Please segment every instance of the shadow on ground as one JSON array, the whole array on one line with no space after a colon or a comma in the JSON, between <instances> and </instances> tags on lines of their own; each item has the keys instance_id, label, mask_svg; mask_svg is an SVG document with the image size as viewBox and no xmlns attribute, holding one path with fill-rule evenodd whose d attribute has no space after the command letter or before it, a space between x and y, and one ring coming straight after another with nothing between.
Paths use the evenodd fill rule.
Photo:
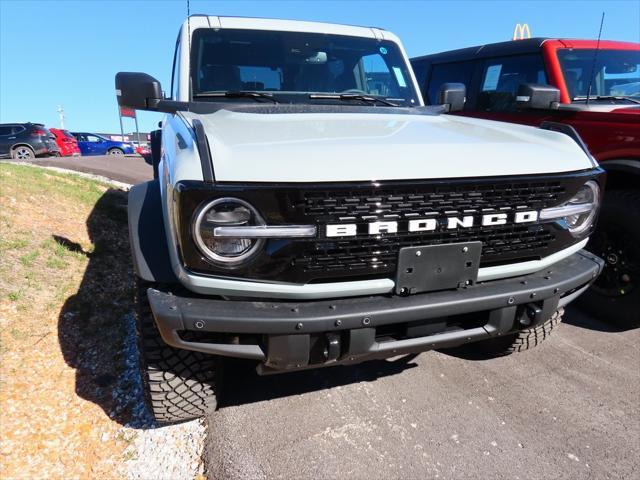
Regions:
<instances>
[{"instance_id":1,"label":"shadow on ground","mask_svg":"<svg viewBox=\"0 0 640 480\"><path fill-rule=\"evenodd\" d=\"M139 389L134 388L138 380L133 377L125 343L131 318L127 319L133 309L133 294L132 269L129 248L126 205L128 193L115 189L109 189L99 199L86 221L89 236L94 246L93 252L86 252L78 243L60 236L52 236L55 241L70 251L86 255L89 260L78 291L66 300L59 314L58 329L59 343L65 362L76 370L76 392L79 396L100 406L109 417L123 425L135 423L136 406L140 404Z\"/></svg>"},{"instance_id":2,"label":"shadow on ground","mask_svg":"<svg viewBox=\"0 0 640 480\"><path fill-rule=\"evenodd\" d=\"M626 329L593 317L580 308L574 305L570 305L566 310L563 320L564 323L591 330L609 333L617 333L625 331Z\"/></svg>"},{"instance_id":3,"label":"shadow on ground","mask_svg":"<svg viewBox=\"0 0 640 480\"><path fill-rule=\"evenodd\" d=\"M312 392L364 381L371 382L383 377L399 374L408 369L419 366L413 361L417 355L413 354L403 356L389 360L375 360L356 365L328 367L289 373L276 374L261 376L256 373L254 362L231 360L225 363L223 373L225 380L225 384L218 407L222 408L263 401Z\"/></svg>"}]
</instances>

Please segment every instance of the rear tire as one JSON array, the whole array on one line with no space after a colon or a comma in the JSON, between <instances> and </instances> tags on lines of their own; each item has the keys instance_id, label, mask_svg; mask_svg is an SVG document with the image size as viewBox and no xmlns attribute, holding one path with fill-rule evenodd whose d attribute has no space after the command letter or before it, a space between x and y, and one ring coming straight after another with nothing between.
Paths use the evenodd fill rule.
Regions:
<instances>
[{"instance_id":1,"label":"rear tire","mask_svg":"<svg viewBox=\"0 0 640 480\"><path fill-rule=\"evenodd\" d=\"M593 284L576 302L585 312L602 320L626 329L640 326L640 193L634 191L612 190L606 191L596 230L592 235L586 249L604 259L606 263L603 271Z\"/></svg>"},{"instance_id":2,"label":"rear tire","mask_svg":"<svg viewBox=\"0 0 640 480\"><path fill-rule=\"evenodd\" d=\"M118 148L112 148L107 151L108 156L109 155L124 155L124 151L122 149Z\"/></svg>"},{"instance_id":3,"label":"rear tire","mask_svg":"<svg viewBox=\"0 0 640 480\"><path fill-rule=\"evenodd\" d=\"M35 154L33 150L28 146L20 145L21 146L14 147L11 151L11 157L15 160L31 160L35 158Z\"/></svg>"},{"instance_id":4,"label":"rear tire","mask_svg":"<svg viewBox=\"0 0 640 480\"><path fill-rule=\"evenodd\" d=\"M171 347L164 342L156 326L147 297L147 288L158 286L151 283L145 282L138 278L136 291L137 326L140 368L147 407L157 422L161 424L169 424L199 418L215 410L217 403L216 392L218 387L220 370L219 359L214 356Z\"/></svg>"},{"instance_id":5,"label":"rear tire","mask_svg":"<svg viewBox=\"0 0 640 480\"><path fill-rule=\"evenodd\" d=\"M470 348L485 355L492 357L509 355L513 353L526 351L533 348L541 343L550 336L551 332L561 323L564 309L560 308L546 321L542 324L536 327L523 330L500 337L476 343L469 344Z\"/></svg>"}]
</instances>

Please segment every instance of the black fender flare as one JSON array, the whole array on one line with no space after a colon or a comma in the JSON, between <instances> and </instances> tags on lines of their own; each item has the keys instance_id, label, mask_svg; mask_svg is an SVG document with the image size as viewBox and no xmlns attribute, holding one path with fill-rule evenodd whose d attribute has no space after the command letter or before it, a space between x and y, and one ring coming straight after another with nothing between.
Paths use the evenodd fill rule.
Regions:
<instances>
[{"instance_id":1,"label":"black fender flare","mask_svg":"<svg viewBox=\"0 0 640 480\"><path fill-rule=\"evenodd\" d=\"M130 190L128 196L128 217L129 235L132 259L133 264L136 275L145 281L161 283L177 283L178 281L172 269L163 217L159 180L154 180L134 185Z\"/></svg>"},{"instance_id":2,"label":"black fender flare","mask_svg":"<svg viewBox=\"0 0 640 480\"><path fill-rule=\"evenodd\" d=\"M628 173L634 174L640 176L640 159L617 159L613 160L606 160L601 162L600 165L605 171L612 171Z\"/></svg>"}]
</instances>

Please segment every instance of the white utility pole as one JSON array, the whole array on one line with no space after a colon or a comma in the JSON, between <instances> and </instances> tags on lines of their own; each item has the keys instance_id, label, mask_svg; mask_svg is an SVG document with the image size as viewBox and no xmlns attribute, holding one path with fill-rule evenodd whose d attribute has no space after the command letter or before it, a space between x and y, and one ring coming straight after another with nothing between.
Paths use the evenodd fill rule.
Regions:
<instances>
[{"instance_id":1,"label":"white utility pole","mask_svg":"<svg viewBox=\"0 0 640 480\"><path fill-rule=\"evenodd\" d=\"M62 129L66 128L64 126L64 109L62 105L58 105L58 107L57 112L59 113L60 123L60 128Z\"/></svg>"}]
</instances>

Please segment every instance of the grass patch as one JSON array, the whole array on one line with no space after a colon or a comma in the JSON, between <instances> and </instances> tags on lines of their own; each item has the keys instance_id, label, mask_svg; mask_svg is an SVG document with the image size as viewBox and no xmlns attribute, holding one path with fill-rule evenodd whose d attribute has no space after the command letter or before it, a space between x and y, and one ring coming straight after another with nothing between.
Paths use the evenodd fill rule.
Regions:
<instances>
[{"instance_id":1,"label":"grass patch","mask_svg":"<svg viewBox=\"0 0 640 480\"><path fill-rule=\"evenodd\" d=\"M19 260L22 265L26 267L30 267L34 265L35 260L37 259L39 255L39 251L35 250L33 250L19 257Z\"/></svg>"},{"instance_id":2,"label":"grass patch","mask_svg":"<svg viewBox=\"0 0 640 480\"><path fill-rule=\"evenodd\" d=\"M22 295L20 291L12 291L14 292L9 292L7 295L8 299L12 301L12 302L16 302L20 299Z\"/></svg>"},{"instance_id":3,"label":"grass patch","mask_svg":"<svg viewBox=\"0 0 640 480\"><path fill-rule=\"evenodd\" d=\"M20 316L38 318L55 317L72 295L80 289L91 286L85 277L91 276L91 282L99 282L130 275L128 244L123 241L126 237L126 193L112 188L101 182L71 174L61 173L37 167L0 163L0 298L11 303ZM96 311L96 304L102 303L100 308L109 312L109 303L130 295L128 282L117 283L87 295L74 295L83 299L77 303L87 303L81 310L88 314ZM91 258L95 250L109 258L110 262L99 268L91 268ZM116 268L115 259L123 257L121 264L122 272L110 272L109 268ZM125 300L123 308L131 308ZM19 339L11 333L10 338ZM117 307L118 315L122 307Z\"/></svg>"},{"instance_id":4,"label":"grass patch","mask_svg":"<svg viewBox=\"0 0 640 480\"><path fill-rule=\"evenodd\" d=\"M69 265L68 264L67 262L55 256L51 257L46 260L46 264L47 268L51 269L60 270L65 268Z\"/></svg>"},{"instance_id":5,"label":"grass patch","mask_svg":"<svg viewBox=\"0 0 640 480\"><path fill-rule=\"evenodd\" d=\"M125 334L124 318L133 308L133 271L130 258L126 208L127 196L126 192L87 178L29 166L0 163L0 308L3 324L0 330L0 344L3 352L11 352L10 358L19 358L21 365L29 363L30 357L21 355L31 352L36 341L39 354L53 362L64 360L68 366L76 370L76 393L84 399L101 406L107 416L113 411L115 401L104 379L117 379L126 366L121 352ZM0 378L25 377L24 386L38 381L33 370L16 369L15 365L3 367L0 361ZM127 407L118 406L118 421L126 422ZM47 332L41 338L31 332Z\"/></svg>"}]
</instances>

